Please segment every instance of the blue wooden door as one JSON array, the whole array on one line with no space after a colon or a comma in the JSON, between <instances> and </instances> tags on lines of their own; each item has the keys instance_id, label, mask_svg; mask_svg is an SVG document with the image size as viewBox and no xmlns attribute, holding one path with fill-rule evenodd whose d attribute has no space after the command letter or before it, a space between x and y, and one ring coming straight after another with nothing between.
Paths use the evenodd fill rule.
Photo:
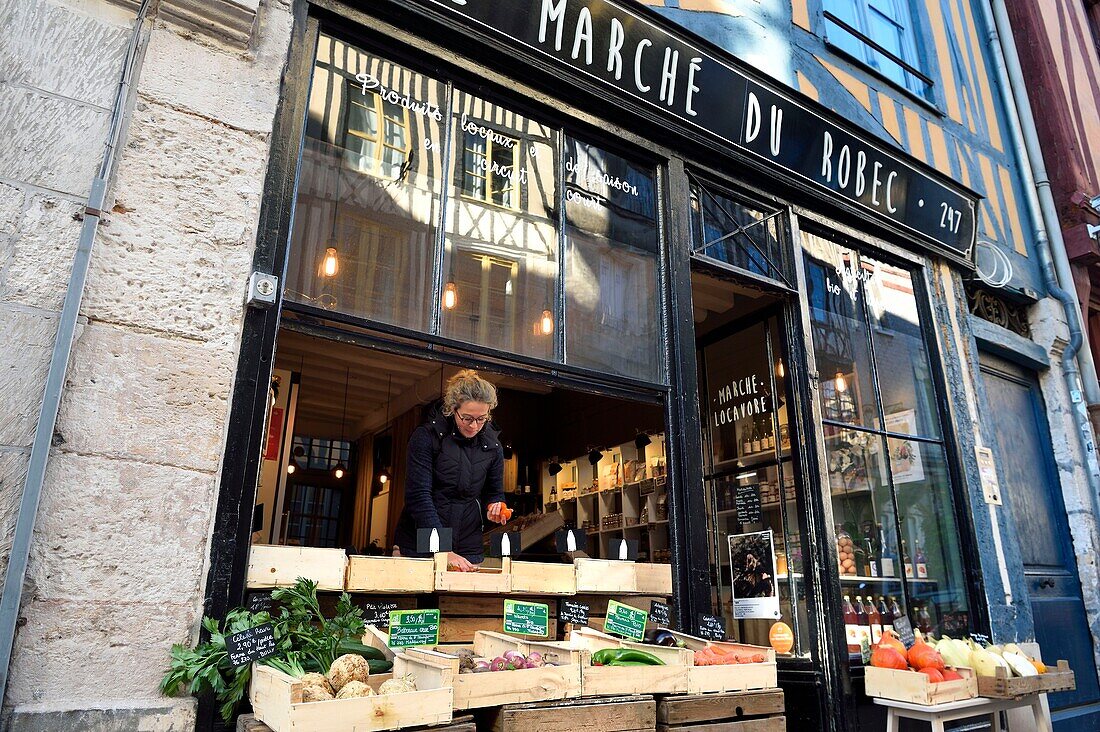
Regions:
<instances>
[{"instance_id":1,"label":"blue wooden door","mask_svg":"<svg viewBox=\"0 0 1100 732\"><path fill-rule=\"evenodd\" d=\"M1017 528L1027 587L1035 623L1036 637L1047 663L1066 658L1076 673L1077 691L1050 695L1049 700L1057 731L1100 730L1100 694L1093 652L1093 641L1088 627L1063 498L1057 476L1043 400L1034 374L993 356L981 354L981 366L988 405L995 426L1003 498Z\"/></svg>"}]
</instances>

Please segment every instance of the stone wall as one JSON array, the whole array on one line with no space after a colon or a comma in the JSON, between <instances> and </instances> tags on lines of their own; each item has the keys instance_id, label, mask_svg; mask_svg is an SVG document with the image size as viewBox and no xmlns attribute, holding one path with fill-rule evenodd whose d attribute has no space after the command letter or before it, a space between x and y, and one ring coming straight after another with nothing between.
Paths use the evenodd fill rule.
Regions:
<instances>
[{"instance_id":1,"label":"stone wall","mask_svg":"<svg viewBox=\"0 0 1100 732\"><path fill-rule=\"evenodd\" d=\"M271 131L291 29L289 1L261 3L250 38L176 25L171 12L157 19L136 85L136 95L111 192L111 206L97 237L36 526L5 707L11 729L191 729L194 724L194 700L161 698L157 689L170 645L197 639L213 511L241 326L243 296L251 265ZM8 548L61 304L79 234L79 214L102 156L110 113L134 16L132 8L95 0L0 0L0 140L0 393L0 532Z\"/></svg>"}]
</instances>

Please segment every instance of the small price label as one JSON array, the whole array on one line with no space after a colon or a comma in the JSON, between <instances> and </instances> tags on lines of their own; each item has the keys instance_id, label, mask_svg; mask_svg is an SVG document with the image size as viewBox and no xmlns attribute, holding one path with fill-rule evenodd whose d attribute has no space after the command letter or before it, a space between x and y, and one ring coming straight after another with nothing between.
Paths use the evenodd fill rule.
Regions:
<instances>
[{"instance_id":1,"label":"small price label","mask_svg":"<svg viewBox=\"0 0 1100 732\"><path fill-rule=\"evenodd\" d=\"M248 597L248 610L254 613L270 611L272 606L271 594L268 592L251 592Z\"/></svg>"},{"instance_id":2,"label":"small price label","mask_svg":"<svg viewBox=\"0 0 1100 732\"><path fill-rule=\"evenodd\" d=\"M670 608L666 603L655 600L651 602L649 613L650 618L654 624L660 627L668 627L670 624Z\"/></svg>"},{"instance_id":3,"label":"small price label","mask_svg":"<svg viewBox=\"0 0 1100 732\"><path fill-rule=\"evenodd\" d=\"M549 636L549 610L547 604L510 600L504 600L504 632L513 634L545 637Z\"/></svg>"},{"instance_id":4,"label":"small price label","mask_svg":"<svg viewBox=\"0 0 1100 732\"><path fill-rule=\"evenodd\" d=\"M559 602L558 618L559 622L587 626L589 621L589 616L590 606L586 603L562 598Z\"/></svg>"},{"instance_id":5,"label":"small price label","mask_svg":"<svg viewBox=\"0 0 1100 732\"><path fill-rule=\"evenodd\" d=\"M369 601L360 603L360 607L363 612L363 622L367 625L372 625L379 628L388 628L390 619L390 613L397 610L398 606L397 602Z\"/></svg>"},{"instance_id":6,"label":"small price label","mask_svg":"<svg viewBox=\"0 0 1100 732\"><path fill-rule=\"evenodd\" d=\"M725 641L726 631L724 620L720 617L708 614L702 613L698 615L699 627L699 633L700 637L716 641Z\"/></svg>"},{"instance_id":7,"label":"small price label","mask_svg":"<svg viewBox=\"0 0 1100 732\"><path fill-rule=\"evenodd\" d=\"M916 639L910 621L907 617L903 616L894 619L893 623L893 627L906 649L911 648L914 644Z\"/></svg>"},{"instance_id":8,"label":"small price label","mask_svg":"<svg viewBox=\"0 0 1100 732\"><path fill-rule=\"evenodd\" d=\"M269 657L276 652L276 645L273 628L270 624L265 624L230 635L225 638L225 644L230 663L236 666L240 666Z\"/></svg>"},{"instance_id":9,"label":"small price label","mask_svg":"<svg viewBox=\"0 0 1100 732\"><path fill-rule=\"evenodd\" d=\"M619 635L631 640L640 641L644 639L646 624L649 614L645 611L611 599L608 603L604 627L605 632Z\"/></svg>"},{"instance_id":10,"label":"small price label","mask_svg":"<svg viewBox=\"0 0 1100 732\"><path fill-rule=\"evenodd\" d=\"M427 610L392 611L389 615L389 632L387 644L392 648L400 648L418 646L438 645L440 618L440 613L439 609Z\"/></svg>"}]
</instances>

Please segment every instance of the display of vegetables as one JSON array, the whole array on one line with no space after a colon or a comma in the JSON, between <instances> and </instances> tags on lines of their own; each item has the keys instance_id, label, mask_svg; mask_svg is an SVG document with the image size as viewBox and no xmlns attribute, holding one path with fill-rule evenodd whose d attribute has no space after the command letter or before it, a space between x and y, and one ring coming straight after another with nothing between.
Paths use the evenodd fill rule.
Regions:
<instances>
[{"instance_id":1,"label":"display of vegetables","mask_svg":"<svg viewBox=\"0 0 1100 732\"><path fill-rule=\"evenodd\" d=\"M556 655L552 654L543 655L535 651L526 655L514 650L510 650L490 660L477 659L467 652L463 656L463 660L460 664L460 673L480 673L541 668L550 665L558 665Z\"/></svg>"},{"instance_id":2,"label":"display of vegetables","mask_svg":"<svg viewBox=\"0 0 1100 732\"><path fill-rule=\"evenodd\" d=\"M652 654L645 651L625 648L613 648L598 651L592 654L592 665L597 666L661 666L665 665L664 661Z\"/></svg>"},{"instance_id":3,"label":"display of vegetables","mask_svg":"<svg viewBox=\"0 0 1100 732\"><path fill-rule=\"evenodd\" d=\"M911 669L928 675L932 683L962 679L952 667L970 667L978 677L994 677L998 667L1005 669L1009 676L1023 677L1036 675L1046 672L1046 666L1040 660L1029 658L1016 644L1008 644L1004 646L980 645L971 640L961 640L943 636L939 640L918 638L908 651L892 632L886 632L879 643L874 646L871 657L871 666L901 670Z\"/></svg>"},{"instance_id":4,"label":"display of vegetables","mask_svg":"<svg viewBox=\"0 0 1100 732\"><path fill-rule=\"evenodd\" d=\"M712 645L694 652L694 666L726 665L756 663L762 663L767 659L763 653L756 652L740 651L716 645Z\"/></svg>"},{"instance_id":5,"label":"display of vegetables","mask_svg":"<svg viewBox=\"0 0 1100 732\"><path fill-rule=\"evenodd\" d=\"M351 666L359 670L347 677L366 683L365 673L384 673L392 667L381 652L359 642L365 628L360 609L354 606L349 595L343 592L336 604L334 617L328 618L322 613L316 592L316 583L300 577L293 586L272 590L272 599L280 605L277 613L253 612L240 608L230 611L222 624L208 616L201 622L206 639L193 648L179 644L172 646L169 670L160 682L160 691L171 697L185 689L195 695L213 693L219 704L222 720L231 721L251 679L251 664L235 666L230 663L225 641L227 636L252 628L271 624L277 652L258 662L304 680L306 701L319 701L333 698L346 684L334 689L322 674L331 674L336 660L351 656L359 661L344 661L337 670L342 673Z\"/></svg>"}]
</instances>

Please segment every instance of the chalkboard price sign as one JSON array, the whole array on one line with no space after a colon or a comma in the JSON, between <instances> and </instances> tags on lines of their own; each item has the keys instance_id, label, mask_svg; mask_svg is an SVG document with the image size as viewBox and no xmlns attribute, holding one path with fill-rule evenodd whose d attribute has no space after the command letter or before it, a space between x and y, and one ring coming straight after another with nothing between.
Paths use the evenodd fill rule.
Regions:
<instances>
[{"instance_id":1,"label":"chalkboard price sign","mask_svg":"<svg viewBox=\"0 0 1100 732\"><path fill-rule=\"evenodd\" d=\"M604 627L605 632L622 636L628 639L640 641L644 638L648 613L643 610L612 600L608 602Z\"/></svg>"},{"instance_id":2,"label":"chalkboard price sign","mask_svg":"<svg viewBox=\"0 0 1100 732\"><path fill-rule=\"evenodd\" d=\"M389 625L390 613L397 610L398 606L397 602L372 601L360 602L360 607L363 612L363 622L367 625L372 625L379 628L387 628Z\"/></svg>"},{"instance_id":3,"label":"chalkboard price sign","mask_svg":"<svg viewBox=\"0 0 1100 732\"><path fill-rule=\"evenodd\" d=\"M652 621L659 627L668 627L670 624L670 610L668 604L655 600L651 602L649 614Z\"/></svg>"},{"instance_id":4,"label":"chalkboard price sign","mask_svg":"<svg viewBox=\"0 0 1100 732\"><path fill-rule=\"evenodd\" d=\"M226 648L230 663L237 667L272 656L276 651L276 643L273 628L270 624L265 624L230 635L225 638Z\"/></svg>"},{"instance_id":5,"label":"chalkboard price sign","mask_svg":"<svg viewBox=\"0 0 1100 732\"><path fill-rule=\"evenodd\" d=\"M759 487L756 483L748 485L740 485L736 486L735 502L739 522L743 524L758 524L762 522L762 513Z\"/></svg>"},{"instance_id":6,"label":"chalkboard price sign","mask_svg":"<svg viewBox=\"0 0 1100 732\"><path fill-rule=\"evenodd\" d=\"M391 648L400 648L418 646L429 646L438 644L440 620L440 610L418 610L394 611L390 612L388 644Z\"/></svg>"},{"instance_id":7,"label":"chalkboard price sign","mask_svg":"<svg viewBox=\"0 0 1100 732\"><path fill-rule=\"evenodd\" d=\"M724 620L720 617L708 614L701 613L698 617L699 625L699 635L703 638L716 641L725 641L726 631Z\"/></svg>"},{"instance_id":8,"label":"chalkboard price sign","mask_svg":"<svg viewBox=\"0 0 1100 732\"><path fill-rule=\"evenodd\" d=\"M907 649L911 648L915 643L915 635L909 619L904 616L893 619L893 627L899 636L901 641Z\"/></svg>"},{"instance_id":9,"label":"chalkboard price sign","mask_svg":"<svg viewBox=\"0 0 1100 732\"><path fill-rule=\"evenodd\" d=\"M558 618L559 622L585 626L588 625L590 606L586 603L562 598L559 602Z\"/></svg>"},{"instance_id":10,"label":"chalkboard price sign","mask_svg":"<svg viewBox=\"0 0 1100 732\"><path fill-rule=\"evenodd\" d=\"M248 610L254 613L270 611L272 606L271 594L268 592L251 592L248 597Z\"/></svg>"},{"instance_id":11,"label":"chalkboard price sign","mask_svg":"<svg viewBox=\"0 0 1100 732\"><path fill-rule=\"evenodd\" d=\"M504 631L508 633L544 637L549 636L549 612L547 604L510 600L504 600Z\"/></svg>"}]
</instances>

